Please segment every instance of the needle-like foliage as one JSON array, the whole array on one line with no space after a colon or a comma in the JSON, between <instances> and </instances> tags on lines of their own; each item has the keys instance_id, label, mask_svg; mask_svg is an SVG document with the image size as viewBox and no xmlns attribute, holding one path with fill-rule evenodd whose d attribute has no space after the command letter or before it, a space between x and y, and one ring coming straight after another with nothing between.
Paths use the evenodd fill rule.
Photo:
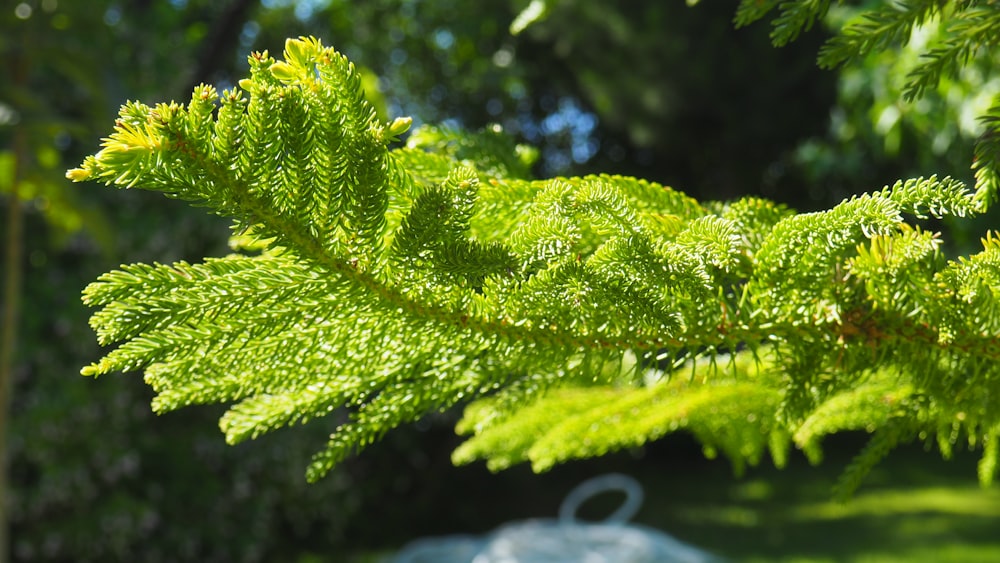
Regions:
<instances>
[{"instance_id":1,"label":"needle-like foliage","mask_svg":"<svg viewBox=\"0 0 1000 563\"><path fill-rule=\"evenodd\" d=\"M828 40L819 53L818 62L822 67L829 68L863 59L867 55L901 47L910 44L914 37L914 31L923 26L936 25L943 29L938 39L920 47L920 61L907 76L903 96L908 102L918 99L938 86L943 78L953 77L973 60L990 52L1000 46L1000 3L996 0L887 0L871 3ZM774 12L771 37L775 45L785 45L809 29L826 15L833 3L829 0L741 0L734 19L736 26L748 25ZM1000 197L1000 181L997 176L1000 147L1000 99L994 99L992 107L981 119L984 130L976 145L976 197L983 209Z\"/></svg>"},{"instance_id":2,"label":"needle-like foliage","mask_svg":"<svg viewBox=\"0 0 1000 563\"><path fill-rule=\"evenodd\" d=\"M846 475L845 492L893 445L914 438L936 438L945 454L960 439L985 446L980 478L988 483L995 473L1000 427L1000 238L987 235L981 252L950 262L940 254L940 237L910 224L915 217L974 215L983 205L958 181L933 177L910 180L848 200L825 212L801 214L759 198L702 204L671 188L632 178L601 175L533 181L527 176L531 153L492 130L473 135L423 127L403 147L389 148L410 121L380 122L362 92L359 74L345 57L311 37L287 41L283 61L258 52L250 57L251 76L221 95L205 85L196 89L188 105L126 103L112 133L70 178L163 192L233 219L244 252L193 264L131 264L102 276L83 291L100 343L120 345L82 372L89 376L140 369L156 394L153 410L163 412L198 403L228 403L220 425L230 444L309 419L324 418L334 431L307 471L311 481L393 428L462 404L467 405L459 430L472 436L454 455L457 462L485 459L495 469L528 460L540 471L569 459L599 455L685 429L740 468L769 452L780 465L793 443L818 459L822 436L850 428L871 431L875 440Z\"/></svg>"}]
</instances>

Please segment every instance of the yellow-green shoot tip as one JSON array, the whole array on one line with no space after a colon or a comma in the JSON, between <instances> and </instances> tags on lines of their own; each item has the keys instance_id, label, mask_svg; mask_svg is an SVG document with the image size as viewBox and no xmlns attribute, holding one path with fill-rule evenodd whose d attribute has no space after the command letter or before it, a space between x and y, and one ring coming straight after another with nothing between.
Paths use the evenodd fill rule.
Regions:
<instances>
[{"instance_id":1,"label":"yellow-green shoot tip","mask_svg":"<svg viewBox=\"0 0 1000 563\"><path fill-rule=\"evenodd\" d=\"M77 168L66 171L66 178L74 182L80 182L88 180L91 176L91 172L83 168Z\"/></svg>"}]
</instances>

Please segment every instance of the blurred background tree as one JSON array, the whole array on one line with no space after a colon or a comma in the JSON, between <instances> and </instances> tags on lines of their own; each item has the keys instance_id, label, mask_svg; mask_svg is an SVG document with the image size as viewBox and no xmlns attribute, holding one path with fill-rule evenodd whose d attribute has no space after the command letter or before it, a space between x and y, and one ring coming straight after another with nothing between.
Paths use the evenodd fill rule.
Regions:
<instances>
[{"instance_id":1,"label":"blurred background tree","mask_svg":"<svg viewBox=\"0 0 1000 563\"><path fill-rule=\"evenodd\" d=\"M677 187L702 200L759 194L805 210L828 207L850 194L878 188L901 177L939 173L970 180L971 140L980 133L974 117L1000 88L996 60L983 58L922 102L904 105L898 93L910 53L876 55L839 73L819 70L814 59L826 33L819 28L785 49L771 47L766 24L733 29L734 1L685 6L682 2L586 0L550 1L547 16L514 36L508 28L529 1L291 0L16 0L0 9L0 195L8 260L2 276L20 296L20 320L8 322L10 414L2 426L7 435L9 547L14 560L294 560L366 546L393 546L422 533L480 529L539 510L514 511L507 499L526 498L549 511L574 480L598 465L569 467L538 478L518 469L493 477L479 467L451 468L448 453L456 444L448 414L415 430L401 430L317 485L307 486L300 473L325 427L318 423L232 448L211 427L221 410L205 407L153 418L149 410L150 391L134 376L95 385L75 373L98 355L78 293L92 278L122 262L192 260L225 253L225 224L151 194L70 187L62 172L93 150L123 101L183 101L200 81L228 88L244 71L250 50L279 52L286 36L314 34L368 68L372 92L388 115L473 129L493 123L540 149L539 176L603 171L639 176ZM452 487L481 491L481 495L434 510ZM827 19L837 25L866 3L835 9ZM962 230L959 240L976 240L982 222ZM405 514L434 514L437 520L414 523ZM7 298L3 310L16 314L15 299ZM919 31L928 37L941 31L929 25ZM680 446L679 458L701 456Z\"/></svg>"}]
</instances>

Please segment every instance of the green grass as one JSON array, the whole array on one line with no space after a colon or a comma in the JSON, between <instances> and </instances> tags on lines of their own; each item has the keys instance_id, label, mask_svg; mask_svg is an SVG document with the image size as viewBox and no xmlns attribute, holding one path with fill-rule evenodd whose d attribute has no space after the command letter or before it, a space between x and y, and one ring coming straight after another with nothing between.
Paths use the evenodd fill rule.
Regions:
<instances>
[{"instance_id":1,"label":"green grass","mask_svg":"<svg viewBox=\"0 0 1000 563\"><path fill-rule=\"evenodd\" d=\"M637 519L735 561L762 562L1000 562L1000 488L981 489L975 478L975 456L961 455L947 463L935 453L916 448L899 450L876 469L853 498L844 504L832 500L831 489L849 457L845 446L843 455L833 457L817 468L796 459L785 471L765 466L751 471L744 480L728 479L714 464L680 481L643 479L647 490L647 506Z\"/></svg>"},{"instance_id":2,"label":"green grass","mask_svg":"<svg viewBox=\"0 0 1000 563\"><path fill-rule=\"evenodd\" d=\"M491 475L480 466L453 468L441 466L414 476L413 489L392 501L395 509L372 513L372 517L397 534L387 545L367 541L357 547L358 562L377 561L411 539L452 534L485 534L505 523L536 518L554 518L566 493L584 479L612 471L630 474L644 484L644 507L632 521L660 530L689 543L737 562L977 563L1000 562L1000 488L981 489L976 480L977 452L956 452L954 460L943 461L938 453L918 446L897 449L867 478L850 502L834 502L832 490L841 472L864 443L865 436L850 435L831 438L823 464L811 467L801 456L792 456L787 468L778 470L766 461L737 479L725 460L705 460L691 439L676 435L640 451L615 454L601 459L567 464L537 476L522 466ZM605 493L581 507L581 518L600 521L621 503L620 496Z\"/></svg>"},{"instance_id":3,"label":"green grass","mask_svg":"<svg viewBox=\"0 0 1000 563\"><path fill-rule=\"evenodd\" d=\"M676 534L683 532L687 540L739 561L776 561L799 562L852 561L862 562L915 561L1000 561L1000 492L960 486L933 486L904 489L878 489L865 491L847 505L810 498L799 501L774 499L742 500L735 495L714 502L675 506L670 517ZM752 481L744 486L759 487L760 481Z\"/></svg>"}]
</instances>

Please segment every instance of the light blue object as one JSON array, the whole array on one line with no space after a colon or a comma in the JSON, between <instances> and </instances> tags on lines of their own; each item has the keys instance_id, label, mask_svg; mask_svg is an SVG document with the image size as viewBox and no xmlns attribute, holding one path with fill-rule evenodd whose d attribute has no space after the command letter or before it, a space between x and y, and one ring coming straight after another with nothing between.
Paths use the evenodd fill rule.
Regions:
<instances>
[{"instance_id":1,"label":"light blue object","mask_svg":"<svg viewBox=\"0 0 1000 563\"><path fill-rule=\"evenodd\" d=\"M721 561L717 557L681 542L664 533L649 527L627 523L640 508L643 498L642 488L635 479L621 474L607 474L584 482L571 491L561 505L558 519L537 519L506 524L486 536L449 536L421 539L408 544L390 563L705 563ZM590 523L579 521L575 516L580 506L592 497L607 491L621 491L627 496L623 505L602 522Z\"/></svg>"}]
</instances>

